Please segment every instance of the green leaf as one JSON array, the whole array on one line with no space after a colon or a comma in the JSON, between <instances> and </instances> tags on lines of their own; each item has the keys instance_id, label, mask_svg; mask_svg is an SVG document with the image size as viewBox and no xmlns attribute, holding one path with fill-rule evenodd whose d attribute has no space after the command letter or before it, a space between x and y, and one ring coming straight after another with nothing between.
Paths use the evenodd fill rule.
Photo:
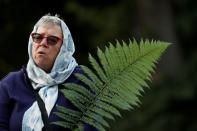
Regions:
<instances>
[{"instance_id":1,"label":"green leaf","mask_svg":"<svg viewBox=\"0 0 197 131\"><path fill-rule=\"evenodd\" d=\"M75 117L79 117L83 114L81 112L69 109L63 107L58 105L56 105L57 109L61 112L65 114L67 114L71 115Z\"/></svg>"},{"instance_id":2,"label":"green leaf","mask_svg":"<svg viewBox=\"0 0 197 131\"><path fill-rule=\"evenodd\" d=\"M66 121L58 121L50 123L53 124L61 126L65 128L71 129L75 129L74 128L75 125Z\"/></svg>"},{"instance_id":3,"label":"green leaf","mask_svg":"<svg viewBox=\"0 0 197 131\"><path fill-rule=\"evenodd\" d=\"M65 120L62 122L55 122L55 124L68 128L75 130L82 130L82 123L86 123L102 131L107 127L109 127L109 125L105 119L110 119L114 120L114 115L121 117L120 110L129 110L133 109L133 106L139 106L140 103L139 96L142 97L141 93L144 92L144 88L149 86L146 81L152 81L151 74L155 69L159 59L162 54L171 43L157 41L141 40L139 44L134 38L133 41L129 40L129 44L123 41L122 44L117 41L115 46L111 43L109 43L109 47L105 47L105 51L101 51L98 47L97 56L98 54L98 61L89 54L89 59L91 64L94 71L89 68L85 66L81 66L82 70L87 74L85 75L77 73L75 75L80 81L87 85L90 89L84 87L75 83L68 83L64 84L67 89L61 90L66 98L71 101L71 103L79 109L79 111L76 111L59 106L56 108L61 112L56 112L55 114Z\"/></svg>"}]
</instances>

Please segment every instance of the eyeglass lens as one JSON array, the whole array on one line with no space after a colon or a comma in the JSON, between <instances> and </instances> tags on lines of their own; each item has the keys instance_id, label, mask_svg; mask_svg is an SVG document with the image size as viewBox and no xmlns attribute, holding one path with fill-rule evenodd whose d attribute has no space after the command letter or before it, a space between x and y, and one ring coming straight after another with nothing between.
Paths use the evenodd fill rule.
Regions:
<instances>
[{"instance_id":1,"label":"eyeglass lens","mask_svg":"<svg viewBox=\"0 0 197 131\"><path fill-rule=\"evenodd\" d=\"M47 38L47 43L53 45L57 44L57 43L59 40L59 38L55 36L51 36L45 37L41 34L35 33L33 33L32 36L33 41L37 43L39 43L45 38Z\"/></svg>"}]
</instances>

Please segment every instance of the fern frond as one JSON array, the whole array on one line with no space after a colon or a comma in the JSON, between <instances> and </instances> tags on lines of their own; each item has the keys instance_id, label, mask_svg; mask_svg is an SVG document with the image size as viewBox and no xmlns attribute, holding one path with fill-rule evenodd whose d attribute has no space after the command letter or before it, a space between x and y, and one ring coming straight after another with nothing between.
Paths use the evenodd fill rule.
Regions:
<instances>
[{"instance_id":1,"label":"fern frond","mask_svg":"<svg viewBox=\"0 0 197 131\"><path fill-rule=\"evenodd\" d=\"M82 114L82 112L80 112L69 109L63 107L58 105L56 105L57 109L61 112L65 114L72 115L74 117L80 117Z\"/></svg>"},{"instance_id":2,"label":"fern frond","mask_svg":"<svg viewBox=\"0 0 197 131\"><path fill-rule=\"evenodd\" d=\"M77 117L73 117L73 116L66 114L68 113L64 114L66 113L55 112L56 115L65 120L73 124L74 123L78 122L78 118Z\"/></svg>"},{"instance_id":3,"label":"fern frond","mask_svg":"<svg viewBox=\"0 0 197 131\"><path fill-rule=\"evenodd\" d=\"M88 118L89 117L91 119L92 119L107 127L109 127L109 124L103 119L104 118L100 116L94 112L93 112L89 110L88 110L86 114Z\"/></svg>"},{"instance_id":4,"label":"fern frond","mask_svg":"<svg viewBox=\"0 0 197 131\"><path fill-rule=\"evenodd\" d=\"M113 65L115 67L110 70L114 70L112 71L116 73L113 75L117 75L120 70L121 64L120 60L116 51L116 49L113 45L111 42L109 48L110 55L112 56L112 61L115 61L113 62L109 65ZM114 54L115 55L112 55L110 54Z\"/></svg>"},{"instance_id":5,"label":"fern frond","mask_svg":"<svg viewBox=\"0 0 197 131\"><path fill-rule=\"evenodd\" d=\"M69 99L72 103L73 104L79 109L81 109L79 110L83 112L86 111L86 107L85 102L89 102L88 99L87 99L80 94L74 91L66 90L61 90L61 91L67 99Z\"/></svg>"},{"instance_id":6,"label":"fern frond","mask_svg":"<svg viewBox=\"0 0 197 131\"><path fill-rule=\"evenodd\" d=\"M97 114L95 113L102 114L102 118L103 116L109 119L115 120L113 116L111 114L104 110L95 106L92 108L90 108L90 111L95 112L93 113Z\"/></svg>"},{"instance_id":7,"label":"fern frond","mask_svg":"<svg viewBox=\"0 0 197 131\"><path fill-rule=\"evenodd\" d=\"M97 86L102 87L103 84L101 80L91 71L88 67L81 65L82 70L87 74L88 74L91 79L96 82Z\"/></svg>"},{"instance_id":8,"label":"fern frond","mask_svg":"<svg viewBox=\"0 0 197 131\"><path fill-rule=\"evenodd\" d=\"M100 66L94 58L89 54L89 60L91 63L93 67L97 72L98 76L100 77L103 82L107 82L107 78L105 74Z\"/></svg>"},{"instance_id":9,"label":"fern frond","mask_svg":"<svg viewBox=\"0 0 197 131\"><path fill-rule=\"evenodd\" d=\"M116 115L121 116L120 112L114 107L109 104L106 103L102 101L95 101L97 102L93 103L94 105L92 106L95 106L104 110L108 112L110 112Z\"/></svg>"},{"instance_id":10,"label":"fern frond","mask_svg":"<svg viewBox=\"0 0 197 131\"><path fill-rule=\"evenodd\" d=\"M120 61L119 60L121 67L120 65L120 70L124 70L122 69L127 66L129 63L126 62L126 59L125 54L122 48L122 47L118 41L117 40L116 47L116 52L117 50L118 57Z\"/></svg>"},{"instance_id":11,"label":"fern frond","mask_svg":"<svg viewBox=\"0 0 197 131\"><path fill-rule=\"evenodd\" d=\"M117 97L111 97L103 94L101 98L100 99L100 100L110 104L116 107L120 107L124 110L127 110L132 108L127 102L122 99L117 99Z\"/></svg>"},{"instance_id":12,"label":"fern frond","mask_svg":"<svg viewBox=\"0 0 197 131\"><path fill-rule=\"evenodd\" d=\"M98 131L105 131L104 127L99 123L95 120L91 119L88 117L84 116L84 118L83 116L81 120L84 121L90 125L98 129L100 130Z\"/></svg>"},{"instance_id":13,"label":"fern frond","mask_svg":"<svg viewBox=\"0 0 197 131\"><path fill-rule=\"evenodd\" d=\"M106 73L107 77L111 77L112 73L111 75L112 72L108 72L109 69L110 71L110 65L109 65L104 53L98 48L98 50L97 54L104 69ZM110 74L109 75L109 73L110 73Z\"/></svg>"},{"instance_id":14,"label":"fern frond","mask_svg":"<svg viewBox=\"0 0 197 131\"><path fill-rule=\"evenodd\" d=\"M65 85L69 90L73 90L76 94L76 92L80 94L85 96L86 97L90 99L94 98L94 94L91 93L90 90L85 89L83 86L77 84L71 83L66 83Z\"/></svg>"},{"instance_id":15,"label":"fern frond","mask_svg":"<svg viewBox=\"0 0 197 131\"><path fill-rule=\"evenodd\" d=\"M52 122L52 124L58 125L63 127L66 128L74 130L75 124L72 124L66 121L55 121L57 122Z\"/></svg>"},{"instance_id":16,"label":"fern frond","mask_svg":"<svg viewBox=\"0 0 197 131\"><path fill-rule=\"evenodd\" d=\"M161 55L166 49L170 44L165 42L142 40L138 43L134 38L132 42L130 39L128 45L123 40L122 45L116 40L116 46L109 42L109 47L106 47L104 52L99 49L97 53L99 59L98 63L90 54L89 59L94 71L85 66L80 66L87 75L77 74L74 75L90 88L87 89L80 85L68 83L64 86L68 89L63 89L62 91L66 98L72 102L80 111L72 111L60 106L56 106L60 112L55 114L64 119L64 122L58 122L54 123L64 127L64 123L66 128L81 130L82 123L86 123L100 130L105 130L105 127L109 127L109 125L105 119L110 119L114 120L114 114L121 117L120 110L131 110L135 106L139 106L140 102L139 97L144 90L143 88L145 87L149 88L147 81L151 81L151 73L153 73L157 63Z\"/></svg>"},{"instance_id":17,"label":"fern frond","mask_svg":"<svg viewBox=\"0 0 197 131\"><path fill-rule=\"evenodd\" d=\"M96 93L97 92L99 87L94 84L96 83L93 83L90 79L83 75L78 73L75 73L75 75L78 79L82 81L91 88L92 91Z\"/></svg>"}]
</instances>

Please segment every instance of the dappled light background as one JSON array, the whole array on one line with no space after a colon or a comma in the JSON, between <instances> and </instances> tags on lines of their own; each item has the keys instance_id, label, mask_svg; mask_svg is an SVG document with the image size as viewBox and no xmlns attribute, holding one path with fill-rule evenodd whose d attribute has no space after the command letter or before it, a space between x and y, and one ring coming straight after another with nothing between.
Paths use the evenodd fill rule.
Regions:
<instances>
[{"instance_id":1,"label":"dappled light background","mask_svg":"<svg viewBox=\"0 0 197 131\"><path fill-rule=\"evenodd\" d=\"M19 70L22 66L26 64L28 60L27 47L29 37L34 25L40 17L47 13L58 14L64 19L70 30L76 47L76 51L74 56L80 65L85 65L89 66L88 57L88 52L95 56L98 47L104 49L110 42L115 44L116 40L128 42L130 38L132 41L134 38L138 41L147 39L152 40L159 40L173 43L163 55L157 65L156 71L153 75L152 82L149 84L151 88L146 90L140 97L141 102L139 107L134 107L133 111L121 111L122 117L116 117L116 121L109 121L111 128L105 128L110 131L197 131L196 109L197 91L197 51L196 47L197 19L197 0L105 0L97 0L91 1L85 0L81 1L73 0L61 0L52 2L33 0L0 0L0 10L1 14L0 21L0 78L5 77L9 72Z\"/></svg>"}]
</instances>

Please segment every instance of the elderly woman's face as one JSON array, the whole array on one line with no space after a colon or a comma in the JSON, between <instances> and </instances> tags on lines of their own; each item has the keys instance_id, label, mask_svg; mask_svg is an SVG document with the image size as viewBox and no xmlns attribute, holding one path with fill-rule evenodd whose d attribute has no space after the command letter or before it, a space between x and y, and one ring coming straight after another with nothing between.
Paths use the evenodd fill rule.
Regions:
<instances>
[{"instance_id":1,"label":"elderly woman's face","mask_svg":"<svg viewBox=\"0 0 197 131\"><path fill-rule=\"evenodd\" d=\"M46 72L48 73L50 72L52 68L56 58L60 50L62 43L62 41L60 40L55 44L49 44L50 41L47 42L48 36L55 36L62 39L62 34L61 27L59 25L45 24L40 24L38 28L36 33L37 33L43 37L40 38L44 38L39 42L36 42L34 41L32 49L32 56L35 63L38 66Z\"/></svg>"}]
</instances>

